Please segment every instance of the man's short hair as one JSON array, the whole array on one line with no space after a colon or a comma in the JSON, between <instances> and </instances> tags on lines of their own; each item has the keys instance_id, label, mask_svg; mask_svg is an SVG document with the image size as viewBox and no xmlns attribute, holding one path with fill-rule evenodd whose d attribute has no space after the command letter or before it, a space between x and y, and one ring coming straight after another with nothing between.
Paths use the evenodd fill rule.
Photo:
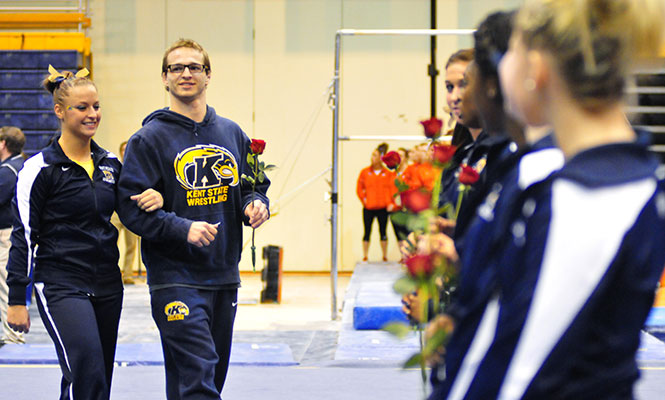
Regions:
<instances>
[{"instance_id":1,"label":"man's short hair","mask_svg":"<svg viewBox=\"0 0 665 400\"><path fill-rule=\"evenodd\" d=\"M4 141L6 146L8 150L11 154L16 154L21 153L25 144L25 136L20 128L13 126L5 126L0 128L0 141Z\"/></svg>"},{"instance_id":2,"label":"man's short hair","mask_svg":"<svg viewBox=\"0 0 665 400\"><path fill-rule=\"evenodd\" d=\"M186 39L180 38L169 47L165 52L163 56L162 65L162 73L166 73L168 65L167 59L169 54L173 51L179 48L190 48L199 51L203 56L203 63L209 72L211 69L210 60L208 54L205 50L200 44L195 41L191 39Z\"/></svg>"}]
</instances>

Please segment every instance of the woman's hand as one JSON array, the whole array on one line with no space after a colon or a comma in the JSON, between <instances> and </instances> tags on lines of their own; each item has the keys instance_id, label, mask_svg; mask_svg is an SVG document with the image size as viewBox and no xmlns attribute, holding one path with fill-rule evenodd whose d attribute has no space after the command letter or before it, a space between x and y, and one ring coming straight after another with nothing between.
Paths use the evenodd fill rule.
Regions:
<instances>
[{"instance_id":1,"label":"woman's hand","mask_svg":"<svg viewBox=\"0 0 665 400\"><path fill-rule=\"evenodd\" d=\"M454 327L454 320L449 315L441 314L435 317L427 326L425 330L425 337L426 341L430 340L438 333L444 333L448 335L452 334ZM445 353L445 347L443 345L434 350L427 358L428 365L433 365L442 364Z\"/></svg>"},{"instance_id":2,"label":"woman's hand","mask_svg":"<svg viewBox=\"0 0 665 400\"><path fill-rule=\"evenodd\" d=\"M28 333L30 328L30 319L27 307L24 305L9 305L7 311L7 322L10 328L15 331L21 333Z\"/></svg>"},{"instance_id":3,"label":"woman's hand","mask_svg":"<svg viewBox=\"0 0 665 400\"><path fill-rule=\"evenodd\" d=\"M147 212L151 212L162 208L164 203L163 200L163 196L157 191L151 188L149 188L140 194L134 195L130 197L130 199L136 201L138 207L142 210Z\"/></svg>"}]
</instances>

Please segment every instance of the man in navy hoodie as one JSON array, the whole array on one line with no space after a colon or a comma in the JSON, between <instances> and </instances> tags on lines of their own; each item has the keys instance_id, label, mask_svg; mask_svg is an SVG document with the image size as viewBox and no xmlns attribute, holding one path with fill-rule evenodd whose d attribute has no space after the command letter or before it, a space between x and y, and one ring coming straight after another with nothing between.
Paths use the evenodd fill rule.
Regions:
<instances>
[{"instance_id":1,"label":"man in navy hoodie","mask_svg":"<svg viewBox=\"0 0 665 400\"><path fill-rule=\"evenodd\" d=\"M209 57L205 50L193 40L180 39L165 51L162 64L162 79L170 98L170 107L153 112L143 122L143 127L129 139L119 184L119 201L129 203L136 194L151 186L164 195L163 209L153 213L140 213L138 207L120 207L122 223L142 238L142 256L147 269L153 317L159 329L165 361L167 399L219 399L227 373L237 301L237 290L240 284L238 265L242 246L242 223L257 228L269 218L267 191L270 182L257 183L254 195L250 184L241 179L242 174L253 175L246 162L250 141L237 124L219 116L206 104L206 90L211 74Z\"/></svg>"},{"instance_id":2,"label":"man in navy hoodie","mask_svg":"<svg viewBox=\"0 0 665 400\"><path fill-rule=\"evenodd\" d=\"M25 142L25 137L23 133L18 127L10 126L0 127L0 318L1 322L0 335L0 346L5 343L24 343L25 341L22 334L11 329L7 323L8 292L7 279L7 265L9 250L11 246L10 239L12 228L12 220L13 216L11 203L15 193L18 173L22 168L24 160L22 152Z\"/></svg>"}]
</instances>

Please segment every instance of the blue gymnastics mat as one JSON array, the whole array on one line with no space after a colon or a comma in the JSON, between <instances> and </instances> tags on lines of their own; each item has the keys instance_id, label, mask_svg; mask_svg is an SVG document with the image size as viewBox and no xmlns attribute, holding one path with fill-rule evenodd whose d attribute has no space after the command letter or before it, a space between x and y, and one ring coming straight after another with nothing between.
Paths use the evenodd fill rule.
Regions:
<instances>
[{"instance_id":1,"label":"blue gymnastics mat","mask_svg":"<svg viewBox=\"0 0 665 400\"><path fill-rule=\"evenodd\" d=\"M662 341L665 341L665 307L653 307L651 311L646 320L644 329L652 335Z\"/></svg>"},{"instance_id":2,"label":"blue gymnastics mat","mask_svg":"<svg viewBox=\"0 0 665 400\"><path fill-rule=\"evenodd\" d=\"M399 322L408 323L408 319L402 310L401 296L393 291L393 282L368 282L362 284L356 296L353 312L353 325L356 330L374 330L381 329L386 324L393 322Z\"/></svg>"},{"instance_id":3,"label":"blue gymnastics mat","mask_svg":"<svg viewBox=\"0 0 665 400\"><path fill-rule=\"evenodd\" d=\"M645 323L645 327L648 329L658 327L665 329L665 307L653 307L650 312Z\"/></svg>"},{"instance_id":4,"label":"blue gymnastics mat","mask_svg":"<svg viewBox=\"0 0 665 400\"><path fill-rule=\"evenodd\" d=\"M406 317L402 311L401 296L393 291L394 282L402 275L402 267L395 263L381 264L373 264L357 264L348 287L344 302L343 319L343 326L348 329L365 330L379 330L386 324L392 322L408 322Z\"/></svg>"},{"instance_id":5,"label":"blue gymnastics mat","mask_svg":"<svg viewBox=\"0 0 665 400\"><path fill-rule=\"evenodd\" d=\"M299 365L294 359L290 347L283 343L234 343L232 348L230 364L242 366L288 366ZM53 344L30 344L22 345L8 344L0 348L0 364L58 364L57 358ZM163 357L160 343L124 343L117 346L115 361L118 366L138 366L163 365Z\"/></svg>"},{"instance_id":6,"label":"blue gymnastics mat","mask_svg":"<svg viewBox=\"0 0 665 400\"><path fill-rule=\"evenodd\" d=\"M419 351L418 337L415 332L401 340L386 332L382 331L362 331L342 330L340 333L339 342L335 356L335 360L378 361L395 361L404 362L411 356Z\"/></svg>"}]
</instances>

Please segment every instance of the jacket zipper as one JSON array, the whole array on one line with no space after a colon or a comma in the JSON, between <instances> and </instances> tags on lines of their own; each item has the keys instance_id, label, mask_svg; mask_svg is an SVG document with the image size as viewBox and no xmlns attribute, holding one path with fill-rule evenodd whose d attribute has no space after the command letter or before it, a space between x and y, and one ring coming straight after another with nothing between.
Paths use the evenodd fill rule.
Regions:
<instances>
[{"instance_id":1,"label":"jacket zipper","mask_svg":"<svg viewBox=\"0 0 665 400\"><path fill-rule=\"evenodd\" d=\"M101 161L100 157L96 159L95 158L93 153L93 170L92 177L90 177L90 182L94 203L95 217L99 216L99 211L98 202L94 177L97 169ZM94 284L97 280L97 268L92 266L93 272L93 284L91 287L91 296L95 296L94 288ZM103 252L100 236L99 234L96 234L97 246L100 252Z\"/></svg>"}]
</instances>

